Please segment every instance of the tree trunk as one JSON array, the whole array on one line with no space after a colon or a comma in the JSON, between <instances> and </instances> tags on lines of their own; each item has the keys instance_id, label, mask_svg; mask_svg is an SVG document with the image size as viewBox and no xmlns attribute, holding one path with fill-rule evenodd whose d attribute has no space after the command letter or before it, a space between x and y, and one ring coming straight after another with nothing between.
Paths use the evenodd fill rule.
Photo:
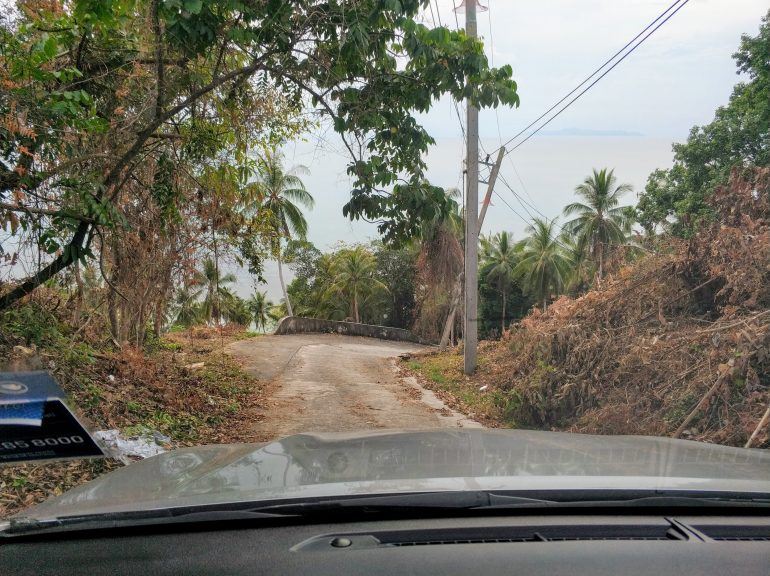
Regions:
<instances>
[{"instance_id":1,"label":"tree trunk","mask_svg":"<svg viewBox=\"0 0 770 576\"><path fill-rule=\"evenodd\" d=\"M502 297L502 307L501 330L501 338L505 332L506 326L506 294L503 290Z\"/></svg>"},{"instance_id":2,"label":"tree trunk","mask_svg":"<svg viewBox=\"0 0 770 576\"><path fill-rule=\"evenodd\" d=\"M603 275L603 246L602 242L598 242L598 283L600 286L602 281Z\"/></svg>"},{"instance_id":3,"label":"tree trunk","mask_svg":"<svg viewBox=\"0 0 770 576\"><path fill-rule=\"evenodd\" d=\"M356 323L360 323L359 311L358 304L357 294L357 290L354 289L353 299L354 313L354 318Z\"/></svg>"},{"instance_id":4,"label":"tree trunk","mask_svg":"<svg viewBox=\"0 0 770 576\"><path fill-rule=\"evenodd\" d=\"M288 316L293 316L293 312L289 297L287 291L283 275L282 268L282 261L280 253L280 246L279 248L277 258L279 278L283 294L287 309Z\"/></svg>"},{"instance_id":5,"label":"tree trunk","mask_svg":"<svg viewBox=\"0 0 770 576\"><path fill-rule=\"evenodd\" d=\"M107 295L108 313L111 335L114 341L119 344L120 340L118 316L117 312L116 293L114 289L110 286L108 286L108 297Z\"/></svg>"},{"instance_id":6,"label":"tree trunk","mask_svg":"<svg viewBox=\"0 0 770 576\"><path fill-rule=\"evenodd\" d=\"M75 326L79 326L82 312L84 295L84 288L80 270L80 266L79 261L76 261L73 268L75 281L77 287L74 306L73 321Z\"/></svg>"},{"instance_id":7,"label":"tree trunk","mask_svg":"<svg viewBox=\"0 0 770 576\"><path fill-rule=\"evenodd\" d=\"M145 341L146 304L142 301L138 311L134 328L135 336L135 344L137 349L141 349Z\"/></svg>"},{"instance_id":8,"label":"tree trunk","mask_svg":"<svg viewBox=\"0 0 770 576\"><path fill-rule=\"evenodd\" d=\"M458 276L453 287L452 295L449 314L445 323L440 342L440 348L445 348L448 342L451 330L454 324L457 310L462 292L463 273L461 272Z\"/></svg>"},{"instance_id":9,"label":"tree trunk","mask_svg":"<svg viewBox=\"0 0 770 576\"><path fill-rule=\"evenodd\" d=\"M543 311L544 313L547 309L547 296L544 296L543 299Z\"/></svg>"},{"instance_id":10,"label":"tree trunk","mask_svg":"<svg viewBox=\"0 0 770 576\"><path fill-rule=\"evenodd\" d=\"M118 308L119 315L118 332L118 341L121 346L130 342L130 328L131 326L130 315L127 304L122 300Z\"/></svg>"},{"instance_id":11,"label":"tree trunk","mask_svg":"<svg viewBox=\"0 0 770 576\"><path fill-rule=\"evenodd\" d=\"M162 330L163 322L163 312L164 310L163 299L159 299L156 303L154 311L153 324L153 332L156 338L160 338Z\"/></svg>"},{"instance_id":12,"label":"tree trunk","mask_svg":"<svg viewBox=\"0 0 770 576\"><path fill-rule=\"evenodd\" d=\"M72 239L69 244L65 246L60 255L44 268L24 281L9 292L0 297L0 310L4 310L14 303L30 293L36 288L50 279L75 261L73 255L78 253L82 248L90 229L90 224L85 222L81 222L73 235Z\"/></svg>"},{"instance_id":13,"label":"tree trunk","mask_svg":"<svg viewBox=\"0 0 770 576\"><path fill-rule=\"evenodd\" d=\"M210 326L214 318L215 311L216 305L214 285L209 280L207 287L207 299L209 304L206 313L207 318L206 319L207 324Z\"/></svg>"},{"instance_id":14,"label":"tree trunk","mask_svg":"<svg viewBox=\"0 0 770 576\"><path fill-rule=\"evenodd\" d=\"M156 337L160 337L165 317L166 304L168 299L172 281L171 274L171 269L168 269L165 275L161 292L155 304L154 317L154 332Z\"/></svg>"}]
</instances>

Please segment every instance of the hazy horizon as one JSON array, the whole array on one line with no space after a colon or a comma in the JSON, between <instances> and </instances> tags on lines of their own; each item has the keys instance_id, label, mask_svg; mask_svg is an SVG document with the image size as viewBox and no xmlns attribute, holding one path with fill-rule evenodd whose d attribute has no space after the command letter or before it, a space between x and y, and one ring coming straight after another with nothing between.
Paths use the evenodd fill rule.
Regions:
<instances>
[{"instance_id":1,"label":"hazy horizon","mask_svg":"<svg viewBox=\"0 0 770 576\"><path fill-rule=\"evenodd\" d=\"M726 104L738 77L732 55L739 47L741 34L755 35L767 10L766 0L743 0L728 3L709 0L691 0L650 38L555 121L505 159L501 173L508 183L538 210L528 207L531 215L557 216L572 197L573 190L593 168L613 167L620 181L632 184L636 194L643 189L648 175L655 169L672 165L671 143L685 141L692 126L710 123L718 106ZM485 52L493 65L511 64L521 100L520 108L480 111L480 132L483 145L489 153L550 107L668 7L668 1L627 0L623 2L552 0L534 3L481 0L490 10L478 14L479 34L485 43ZM317 201L316 209L308 215L310 240L323 251L338 241L364 242L377 236L375 226L360 221L351 223L340 213L350 188L345 169L347 160L336 136L326 131L304 143L291 143L285 147L287 165L306 164L312 173L304 180ZM416 115L437 142L428 155L428 177L437 185L460 188L464 145L455 107L447 96L436 102L428 113ZM496 189L521 216L515 214L495 197L482 232L509 230L520 238L530 215L503 185ZM455 18L451 0L436 0L436 21L429 12L422 17L427 26L440 22L452 28L465 25L462 14ZM281 295L275 264L268 261L265 268L268 295L277 302ZM241 279L237 290L244 295L251 291L251 280ZM317 138L326 141L322 149L312 142ZM625 202L634 204L636 195L628 195Z\"/></svg>"},{"instance_id":2,"label":"hazy horizon","mask_svg":"<svg viewBox=\"0 0 770 576\"><path fill-rule=\"evenodd\" d=\"M573 201L574 189L595 168L613 168L619 181L631 184L635 192L625 197L625 204L636 204L636 193L643 190L648 175L657 168L669 168L673 159L670 140L641 136L598 136L540 135L505 159L500 174L524 200L524 204L519 203L511 192L500 181L494 190L519 213L515 213L495 195L482 230L484 234L505 230L513 232L515 238L522 238L528 220L533 216L558 217L564 205ZM300 142L286 148L286 166L301 164L309 168L311 174L303 179L316 200L316 208L306 214L309 224L308 240L322 250L328 250L340 241L355 243L370 241L379 237L375 225L360 221L352 222L342 215L342 207L349 197L350 183L346 173L346 157L334 151L326 151L311 142ZM446 187L461 187L459 176L465 145L461 138L440 138L427 156L428 176L433 183ZM259 288L267 291L270 298L277 302L282 296L275 262L266 262L265 277L267 284ZM232 267L239 279L236 289L242 297L251 294L253 281L246 271ZM498 139L482 139L483 146L490 151L500 145Z\"/></svg>"}]
</instances>

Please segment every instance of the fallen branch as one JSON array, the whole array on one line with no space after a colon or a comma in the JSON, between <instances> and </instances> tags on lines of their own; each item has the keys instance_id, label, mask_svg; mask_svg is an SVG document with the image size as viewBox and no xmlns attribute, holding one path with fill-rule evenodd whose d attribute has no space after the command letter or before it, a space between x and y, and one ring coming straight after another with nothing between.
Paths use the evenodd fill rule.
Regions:
<instances>
[{"instance_id":1,"label":"fallen branch","mask_svg":"<svg viewBox=\"0 0 770 576\"><path fill-rule=\"evenodd\" d=\"M768 403L768 406L764 414L747 442L744 447L749 448L762 429L767 425L770 420L770 403Z\"/></svg>"},{"instance_id":2,"label":"fallen branch","mask_svg":"<svg viewBox=\"0 0 770 576\"><path fill-rule=\"evenodd\" d=\"M706 406L708 402L716 393L725 380L725 374L731 373L729 371L720 376L717 380L688 415L673 435L674 438L678 438L684 431L699 412Z\"/></svg>"},{"instance_id":3,"label":"fallen branch","mask_svg":"<svg viewBox=\"0 0 770 576\"><path fill-rule=\"evenodd\" d=\"M718 326L711 328L701 330L696 332L696 334L702 334L716 332L725 330L733 328L742 324L745 324L765 315L770 314L770 309L763 311L758 313L748 318L743 319L724 325Z\"/></svg>"}]
</instances>

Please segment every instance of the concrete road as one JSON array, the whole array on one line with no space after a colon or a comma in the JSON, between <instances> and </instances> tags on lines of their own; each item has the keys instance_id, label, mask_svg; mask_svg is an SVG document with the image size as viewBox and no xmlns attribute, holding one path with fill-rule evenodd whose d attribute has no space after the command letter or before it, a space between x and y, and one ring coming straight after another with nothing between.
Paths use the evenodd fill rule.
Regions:
<instances>
[{"instance_id":1,"label":"concrete road","mask_svg":"<svg viewBox=\"0 0 770 576\"><path fill-rule=\"evenodd\" d=\"M400 376L396 363L397 357L403 353L419 351L426 347L415 344L329 334L276 335L262 336L233 343L227 349L251 376L271 382L268 405L255 424L255 437L265 440L301 432L326 432L377 429L422 429L442 427L479 427L479 424L448 408L431 392L422 388L413 378Z\"/></svg>"}]
</instances>

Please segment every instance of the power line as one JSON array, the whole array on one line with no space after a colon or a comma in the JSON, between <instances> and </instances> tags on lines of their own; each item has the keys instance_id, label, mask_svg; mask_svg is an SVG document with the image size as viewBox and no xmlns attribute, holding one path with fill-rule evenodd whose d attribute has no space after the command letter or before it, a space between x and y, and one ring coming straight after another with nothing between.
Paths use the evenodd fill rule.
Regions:
<instances>
[{"instance_id":1,"label":"power line","mask_svg":"<svg viewBox=\"0 0 770 576\"><path fill-rule=\"evenodd\" d=\"M554 115L524 139L506 152L507 155L519 147L557 117L572 104L603 78L621 62L632 53L645 41L683 7L687 4L690 0L677 0L665 10L624 46L614 54L590 75L536 119L502 145L506 147L556 108L595 76L630 46L632 47L618 60L576 96L571 100ZM639 42L633 44L640 38Z\"/></svg>"},{"instance_id":2,"label":"power line","mask_svg":"<svg viewBox=\"0 0 770 576\"><path fill-rule=\"evenodd\" d=\"M490 63L493 68L494 66L494 43L492 30L491 7L491 0L489 0L488 3L487 10L489 27L490 39Z\"/></svg>"},{"instance_id":3,"label":"power line","mask_svg":"<svg viewBox=\"0 0 770 576\"><path fill-rule=\"evenodd\" d=\"M438 19L438 23L439 27L444 25L441 21L441 12L438 8L438 0L435 0L436 4L436 16ZM433 8L431 8L431 12L433 12Z\"/></svg>"},{"instance_id":4,"label":"power line","mask_svg":"<svg viewBox=\"0 0 770 576\"><path fill-rule=\"evenodd\" d=\"M439 9L438 0L433 0L428 4L430 10L431 20L434 27L437 26L437 20L439 26L443 27ZM457 101L452 98L453 105L461 130L464 140L466 137L465 128L459 109ZM455 11L455 17L458 30L459 28L459 22ZM435 13L434 10L434 1L435 3Z\"/></svg>"},{"instance_id":5,"label":"power line","mask_svg":"<svg viewBox=\"0 0 770 576\"><path fill-rule=\"evenodd\" d=\"M590 84L580 92L565 105L555 114L538 127L525 138L505 153L509 154L517 149L555 119L568 108L577 100L601 80L619 64L639 47L645 41L683 7L687 4L689 0L684 0L680 5L649 32L637 43L617 61ZM513 139L507 142L506 144L510 143Z\"/></svg>"},{"instance_id":6,"label":"power line","mask_svg":"<svg viewBox=\"0 0 770 576\"><path fill-rule=\"evenodd\" d=\"M452 103L454 107L458 122L460 122L460 129L463 134L463 143L465 140L465 126L463 123L462 115L460 113L460 109L457 104L457 100L452 97ZM436 15L438 18L438 26L444 26L444 24L441 20L441 12L438 8L438 0L434 0L436 4ZM457 18L457 12L453 10L455 17L455 21L458 31L460 28L460 22ZM434 19L433 23L435 27L436 22ZM431 15L433 12L433 8L431 8Z\"/></svg>"},{"instance_id":7,"label":"power line","mask_svg":"<svg viewBox=\"0 0 770 576\"><path fill-rule=\"evenodd\" d=\"M457 101L452 98L452 100L457 118L460 125L461 130L463 137L464 140L466 137L465 127L459 109Z\"/></svg>"},{"instance_id":8,"label":"power line","mask_svg":"<svg viewBox=\"0 0 770 576\"><path fill-rule=\"evenodd\" d=\"M554 220L559 217L550 218L538 209L535 205L524 200L509 184L501 174L500 176L501 180L519 202L534 221L534 218L527 208L527 206L531 207L541 218L549 221ZM564 222L558 225L560 233L569 222Z\"/></svg>"},{"instance_id":9,"label":"power line","mask_svg":"<svg viewBox=\"0 0 770 576\"><path fill-rule=\"evenodd\" d=\"M507 151L506 156L521 146L556 118L634 51L656 31L684 6L690 0L677 0L664 11L638 34L582 82L534 121L501 146L507 146L552 111L584 85L608 64L641 37L639 41L618 60L544 123L539 126L523 140ZM527 202L513 189L501 173L500 178L503 183L511 192L530 217L534 219L527 205L547 220L550 220L532 203ZM525 185L512 162L511 163L523 187ZM566 223L562 223L560 227L560 232L565 227ZM556 242L563 247L562 243L556 238ZM519 213L514 211L519 217L523 219Z\"/></svg>"},{"instance_id":10,"label":"power line","mask_svg":"<svg viewBox=\"0 0 770 576\"><path fill-rule=\"evenodd\" d=\"M511 156L506 156L525 194L533 204L535 201L531 194L529 193L528 189L515 165Z\"/></svg>"},{"instance_id":11,"label":"power line","mask_svg":"<svg viewBox=\"0 0 770 576\"><path fill-rule=\"evenodd\" d=\"M494 41L493 28L491 14L491 0L488 3L488 8L487 12L488 16L489 33L490 41L490 64L494 67ZM531 202L534 203L534 200L529 193L527 188L512 159L511 156L506 156L524 192ZM496 106L494 109L498 138L500 147L504 147L500 123L499 111ZM541 213L534 206L534 204L529 204L539 213ZM482 149L487 153L485 149L482 142Z\"/></svg>"},{"instance_id":12,"label":"power line","mask_svg":"<svg viewBox=\"0 0 770 576\"><path fill-rule=\"evenodd\" d=\"M491 11L491 0L489 0L487 9L489 30L490 48L490 65L494 68L494 42L492 26ZM497 107L494 108L499 142L501 147L503 146L501 129L500 125L499 114ZM480 139L481 148L488 157L491 155L487 151L481 140Z\"/></svg>"},{"instance_id":13,"label":"power line","mask_svg":"<svg viewBox=\"0 0 770 576\"><path fill-rule=\"evenodd\" d=\"M495 190L494 193L503 203L505 205L517 216L526 224L529 225L532 223L524 217L517 211Z\"/></svg>"},{"instance_id":14,"label":"power line","mask_svg":"<svg viewBox=\"0 0 770 576\"><path fill-rule=\"evenodd\" d=\"M502 175L499 175L503 183L513 195L531 219L532 220L528 220L510 206L500 195L496 193L505 204L527 225L531 225L536 218L532 214L527 207L528 203L511 187ZM541 212L533 205L529 204L530 207L535 211L547 222L554 222L558 227L558 231L553 237L554 242L563 249L569 251L570 247L564 244L560 239L561 234L568 222L557 224L554 221L559 217L550 218Z\"/></svg>"},{"instance_id":15,"label":"power line","mask_svg":"<svg viewBox=\"0 0 770 576\"><path fill-rule=\"evenodd\" d=\"M528 205L531 208L539 215L543 218L549 218L538 209L533 203L528 202L519 195L507 181L500 173L499 177L506 188L514 195L530 216L534 218L527 208Z\"/></svg>"}]
</instances>

